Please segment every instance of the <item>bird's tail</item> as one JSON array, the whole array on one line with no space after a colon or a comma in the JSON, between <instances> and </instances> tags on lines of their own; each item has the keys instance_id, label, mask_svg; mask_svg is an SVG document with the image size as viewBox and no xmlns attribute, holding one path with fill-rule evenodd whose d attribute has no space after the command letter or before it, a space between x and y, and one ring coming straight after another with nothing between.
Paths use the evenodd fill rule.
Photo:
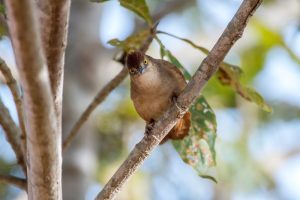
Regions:
<instances>
[{"instance_id":1,"label":"bird's tail","mask_svg":"<svg viewBox=\"0 0 300 200\"><path fill-rule=\"evenodd\" d=\"M187 112L177 123L165 137L161 142L160 144L161 144L165 143L168 139L179 140L183 139L184 137L188 135L191 124L191 113L189 112Z\"/></svg>"}]
</instances>

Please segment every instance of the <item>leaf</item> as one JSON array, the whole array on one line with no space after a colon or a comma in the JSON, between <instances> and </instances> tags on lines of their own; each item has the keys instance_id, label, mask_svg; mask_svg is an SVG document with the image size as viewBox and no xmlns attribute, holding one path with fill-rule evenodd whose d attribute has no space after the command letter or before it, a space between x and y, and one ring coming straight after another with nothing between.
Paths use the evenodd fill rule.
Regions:
<instances>
[{"instance_id":1,"label":"leaf","mask_svg":"<svg viewBox=\"0 0 300 200\"><path fill-rule=\"evenodd\" d=\"M204 178L208 178L216 182L215 178L207 174L210 168L216 165L216 153L214 148L215 144L216 134L216 119L215 115L213 111L205 99L204 96L200 95L195 102L189 109L192 115L192 122L188 137L187 135L182 141L173 141L173 145L180 155L183 161L190 165L197 171L200 176Z\"/></svg>"},{"instance_id":2,"label":"leaf","mask_svg":"<svg viewBox=\"0 0 300 200\"><path fill-rule=\"evenodd\" d=\"M148 24L150 27L152 24L152 20L150 16L148 7L145 0L119 0L119 1L121 5L122 6L133 12L145 20ZM102 3L110 0L91 0L91 2Z\"/></svg>"},{"instance_id":3,"label":"leaf","mask_svg":"<svg viewBox=\"0 0 300 200\"><path fill-rule=\"evenodd\" d=\"M147 39L151 33L150 29L144 29L137 33L128 37L123 41L121 41L117 39L113 39L107 42L111 45L119 48L125 51L125 52L129 52L131 50L138 50L143 44Z\"/></svg>"},{"instance_id":4,"label":"leaf","mask_svg":"<svg viewBox=\"0 0 300 200\"><path fill-rule=\"evenodd\" d=\"M122 47L123 46L123 42L117 39L112 39L107 42L107 43L113 46L118 47Z\"/></svg>"},{"instance_id":5,"label":"leaf","mask_svg":"<svg viewBox=\"0 0 300 200\"><path fill-rule=\"evenodd\" d=\"M268 105L260 94L253 89L243 86L240 82L240 77L243 72L240 67L230 64L226 62L222 62L219 68L217 73L218 77L219 80L222 84L227 85L234 89L240 96L247 100L255 103L263 110L267 112L272 112L272 108ZM187 39L179 37L169 33L161 31L157 31L157 33L160 33L165 34L183 41L189 44L202 52L207 55L209 52L209 50L203 47L197 45L191 41Z\"/></svg>"},{"instance_id":6,"label":"leaf","mask_svg":"<svg viewBox=\"0 0 300 200\"><path fill-rule=\"evenodd\" d=\"M239 89L238 87L238 93L244 98L252 102L254 102L261 107L264 111L269 112L273 112L272 107L271 107L267 104L265 102L262 96L257 92L253 89L248 87L242 86L241 85Z\"/></svg>"},{"instance_id":7,"label":"leaf","mask_svg":"<svg viewBox=\"0 0 300 200\"><path fill-rule=\"evenodd\" d=\"M139 16L143 18L148 24L148 25L152 25L152 21L150 16L148 7L145 1L146 0L120 0L120 4L124 7L132 11L138 15Z\"/></svg>"},{"instance_id":8,"label":"leaf","mask_svg":"<svg viewBox=\"0 0 300 200\"><path fill-rule=\"evenodd\" d=\"M241 72L236 70L240 68L238 68L231 66L233 65L228 65L224 63L222 63L218 72L217 73L218 78L222 84L227 85L228 85L236 91L240 96L249 101L252 102L256 103L261 109L267 112L272 112L272 108L268 105L260 94L253 89L250 88L242 85L239 80Z\"/></svg>"}]
</instances>

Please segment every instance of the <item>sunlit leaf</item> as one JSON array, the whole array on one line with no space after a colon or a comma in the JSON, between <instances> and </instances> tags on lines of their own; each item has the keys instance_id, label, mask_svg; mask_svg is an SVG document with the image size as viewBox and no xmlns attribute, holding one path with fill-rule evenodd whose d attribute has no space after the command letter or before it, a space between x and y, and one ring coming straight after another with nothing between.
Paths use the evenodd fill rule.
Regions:
<instances>
[{"instance_id":1,"label":"sunlit leaf","mask_svg":"<svg viewBox=\"0 0 300 200\"><path fill-rule=\"evenodd\" d=\"M253 89L251 89L242 85L240 81L240 77L242 73L242 71L240 67L224 62L223 61L220 65L217 75L218 75L218 78L222 84L227 85L231 87L241 96L245 99L247 100L255 103L266 112L271 112L272 108L266 103L261 95ZM158 31L158 33L162 33L181 40L189 44L195 48L207 55L209 52L209 50L196 44L191 41L187 39L176 36L172 34L161 31Z\"/></svg>"},{"instance_id":2,"label":"sunlit leaf","mask_svg":"<svg viewBox=\"0 0 300 200\"><path fill-rule=\"evenodd\" d=\"M222 84L227 85L228 85L232 88L242 97L247 100L255 103L262 109L267 112L272 112L272 108L266 103L261 95L253 89L250 88L242 85L239 80L241 71L237 71L238 68L222 63L220 66L220 68L217 73L218 78Z\"/></svg>"},{"instance_id":3,"label":"sunlit leaf","mask_svg":"<svg viewBox=\"0 0 300 200\"><path fill-rule=\"evenodd\" d=\"M120 4L124 7L134 12L139 16L143 18L148 24L149 25L153 24L150 16L148 7L145 1L146 0L120 0Z\"/></svg>"},{"instance_id":4,"label":"sunlit leaf","mask_svg":"<svg viewBox=\"0 0 300 200\"><path fill-rule=\"evenodd\" d=\"M145 20L148 24L150 27L152 24L152 20L150 16L148 7L145 0L119 0L119 1L121 5L122 6L133 12ZM105 2L110 0L92 0L90 1L100 3Z\"/></svg>"},{"instance_id":5,"label":"sunlit leaf","mask_svg":"<svg viewBox=\"0 0 300 200\"><path fill-rule=\"evenodd\" d=\"M201 177L208 178L216 182L215 178L208 174L210 168L216 165L216 159L215 161L216 153L214 147L215 146L216 132L216 120L215 115L213 111L205 99L201 94L195 102L189 109L192 115L192 124L188 136L181 141L173 141L173 145L180 155L183 161L192 166L198 173Z\"/></svg>"},{"instance_id":6,"label":"sunlit leaf","mask_svg":"<svg viewBox=\"0 0 300 200\"><path fill-rule=\"evenodd\" d=\"M117 39L112 39L107 42L107 43L113 46L118 47L122 47L124 43L121 41Z\"/></svg>"},{"instance_id":7,"label":"sunlit leaf","mask_svg":"<svg viewBox=\"0 0 300 200\"><path fill-rule=\"evenodd\" d=\"M113 39L107 42L111 45L119 48L127 52L131 50L138 50L143 44L149 36L151 33L150 29L144 29L146 30L141 30L141 31L135 34L130 36L123 41L121 41L117 39Z\"/></svg>"},{"instance_id":8,"label":"sunlit leaf","mask_svg":"<svg viewBox=\"0 0 300 200\"><path fill-rule=\"evenodd\" d=\"M254 102L261 107L264 111L268 112L272 112L272 107L271 107L267 104L265 102L262 96L257 92L254 89L247 87L239 85L241 86L238 89L237 87L237 92L244 98L252 102Z\"/></svg>"}]
</instances>

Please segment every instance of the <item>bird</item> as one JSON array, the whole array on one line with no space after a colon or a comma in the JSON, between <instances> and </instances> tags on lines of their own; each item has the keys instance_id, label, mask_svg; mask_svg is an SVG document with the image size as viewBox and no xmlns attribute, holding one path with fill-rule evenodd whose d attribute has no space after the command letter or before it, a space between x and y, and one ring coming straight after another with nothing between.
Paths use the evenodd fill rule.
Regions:
<instances>
[{"instance_id":1,"label":"bird","mask_svg":"<svg viewBox=\"0 0 300 200\"><path fill-rule=\"evenodd\" d=\"M156 59L144 54L143 52L137 51L130 51L126 58L126 64L130 77L130 95L134 105L135 109L139 115L146 123L146 129L145 134L149 134L155 123L164 113L169 108L176 102L176 99L183 90L187 84L186 80L180 70L176 66L169 62L161 59ZM184 116L183 116L163 139L160 143L161 144L165 143L169 139L176 140L180 140L188 135L191 124L191 112L186 112Z\"/></svg>"}]
</instances>

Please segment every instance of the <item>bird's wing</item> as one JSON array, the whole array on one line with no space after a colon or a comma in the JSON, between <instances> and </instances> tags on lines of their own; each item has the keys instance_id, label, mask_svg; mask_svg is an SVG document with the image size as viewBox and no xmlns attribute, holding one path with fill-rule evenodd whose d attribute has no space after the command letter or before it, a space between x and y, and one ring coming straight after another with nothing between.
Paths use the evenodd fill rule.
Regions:
<instances>
[{"instance_id":1,"label":"bird's wing","mask_svg":"<svg viewBox=\"0 0 300 200\"><path fill-rule=\"evenodd\" d=\"M182 72L173 64L167 61L163 60L159 60L159 63L160 61L162 65L160 66L164 66L167 71L178 78L179 79L185 82L186 84L186 81Z\"/></svg>"}]
</instances>

